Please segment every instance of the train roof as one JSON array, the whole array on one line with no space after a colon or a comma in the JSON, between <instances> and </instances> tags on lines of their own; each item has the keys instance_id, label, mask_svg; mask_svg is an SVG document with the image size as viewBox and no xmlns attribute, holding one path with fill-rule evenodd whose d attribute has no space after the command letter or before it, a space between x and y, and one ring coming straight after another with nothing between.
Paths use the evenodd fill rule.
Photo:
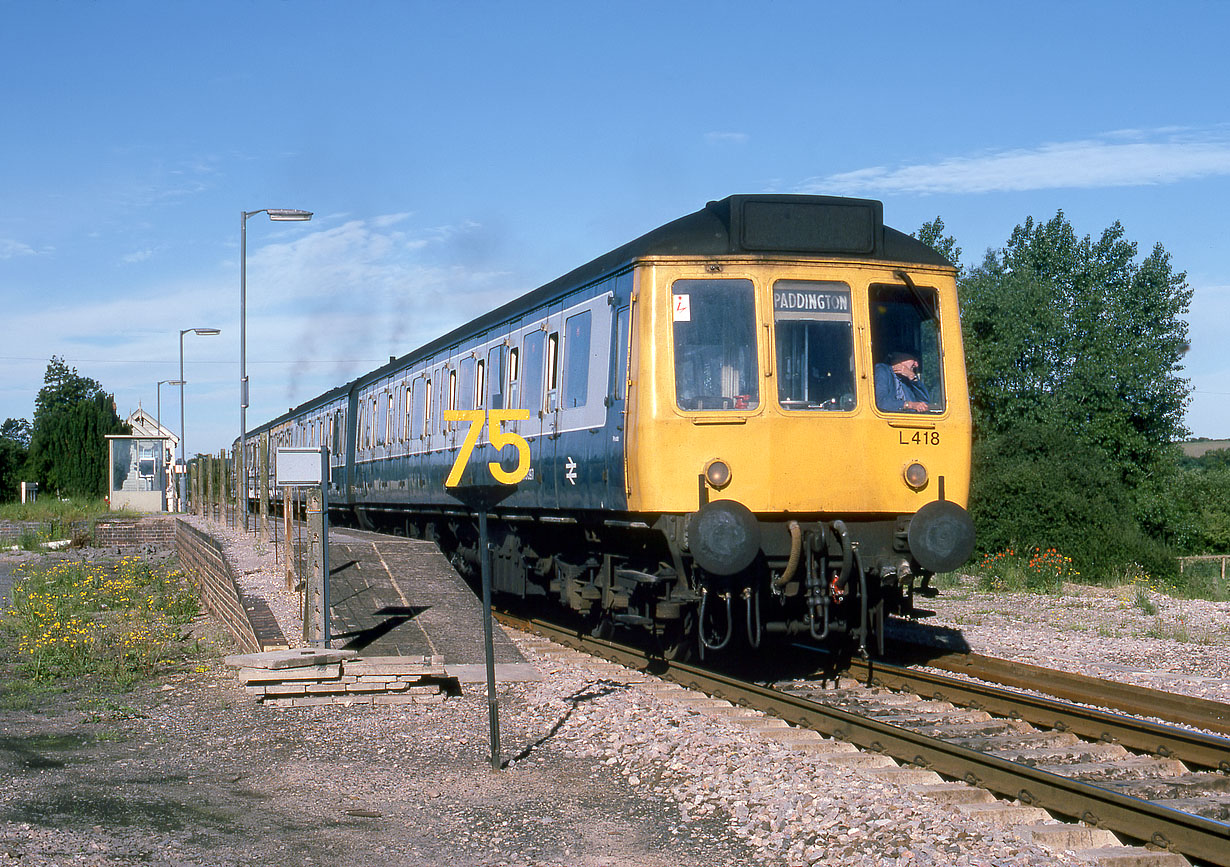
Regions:
<instances>
[{"instance_id":1,"label":"train roof","mask_svg":"<svg viewBox=\"0 0 1230 867\"><path fill-rule=\"evenodd\" d=\"M732 196L706 204L705 208L661 226L505 304L412 351L409 356L429 354L540 306L556 295L587 284L621 270L638 259L655 256L695 256L770 255L813 256L817 258L864 259L952 267L952 263L925 243L883 224L882 203L877 200L820 196L763 194ZM385 365L394 369L407 356Z\"/></svg>"},{"instance_id":2,"label":"train roof","mask_svg":"<svg viewBox=\"0 0 1230 867\"><path fill-rule=\"evenodd\" d=\"M953 267L947 259L923 242L883 224L883 206L879 200L824 196L759 194L737 195L710 202L702 209L661 226L477 318L360 377L308 401L257 430L274 425L309 408L321 405L347 392L355 383L370 381L402 367L409 358L430 354L545 304L556 295L601 279L643 258L657 256L798 256L822 259L855 259Z\"/></svg>"}]
</instances>

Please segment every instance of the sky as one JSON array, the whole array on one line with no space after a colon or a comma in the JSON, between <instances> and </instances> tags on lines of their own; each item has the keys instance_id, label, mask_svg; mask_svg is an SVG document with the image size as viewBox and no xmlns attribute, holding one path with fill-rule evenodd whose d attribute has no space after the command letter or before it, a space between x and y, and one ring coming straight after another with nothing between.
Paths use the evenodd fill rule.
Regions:
<instances>
[{"instance_id":1,"label":"sky","mask_svg":"<svg viewBox=\"0 0 1230 867\"><path fill-rule=\"evenodd\" d=\"M1117 220L1144 256L1160 243L1194 290L1184 374L1193 388L1185 423L1195 437L1230 438L1230 354L1222 350L1230 314L1230 278L1216 263L1230 243L1230 57L1223 48L1230 17L1228 2L841 3L813 2L363 2L0 0L0 418L31 418L48 362L55 355L114 395L122 418L141 405L179 433L179 387L157 383L179 379L181 330L218 327L219 336L183 335L185 432L188 454L228 448L239 434L241 214L274 207L310 210L311 222L272 222L259 212L246 221L248 426L254 426L676 217L735 193L814 193L879 198L887 224L910 233L939 215L971 266L1006 243L1016 225L1063 211L1079 235L1096 237Z\"/></svg>"}]
</instances>

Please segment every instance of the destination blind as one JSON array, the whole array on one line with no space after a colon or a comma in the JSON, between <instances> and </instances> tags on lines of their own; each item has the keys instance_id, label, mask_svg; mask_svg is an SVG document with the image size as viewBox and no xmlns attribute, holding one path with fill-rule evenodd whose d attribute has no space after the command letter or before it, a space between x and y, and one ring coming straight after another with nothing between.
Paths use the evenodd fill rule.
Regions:
<instances>
[{"instance_id":1,"label":"destination blind","mask_svg":"<svg viewBox=\"0 0 1230 867\"><path fill-rule=\"evenodd\" d=\"M773 294L775 312L805 313L810 312L843 314L849 317L851 310L850 290L846 289L831 288L827 286L823 288L815 288L802 283L779 283L775 288Z\"/></svg>"}]
</instances>

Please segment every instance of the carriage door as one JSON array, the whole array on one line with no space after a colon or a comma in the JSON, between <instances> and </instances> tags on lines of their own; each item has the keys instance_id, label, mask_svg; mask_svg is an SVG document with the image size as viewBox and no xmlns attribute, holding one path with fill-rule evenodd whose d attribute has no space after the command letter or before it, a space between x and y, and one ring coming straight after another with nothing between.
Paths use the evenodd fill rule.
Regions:
<instances>
[{"instance_id":1,"label":"carriage door","mask_svg":"<svg viewBox=\"0 0 1230 867\"><path fill-rule=\"evenodd\" d=\"M622 306L615 311L613 344L610 361L611 377L609 396L610 410L607 427L602 436L606 460L606 498L602 507L621 510L626 508L625 465L624 455L626 446L626 401L630 337L630 307Z\"/></svg>"},{"instance_id":2,"label":"carriage door","mask_svg":"<svg viewBox=\"0 0 1230 867\"><path fill-rule=\"evenodd\" d=\"M547 320L544 366L544 402L542 432L539 460L544 475L540 489L543 507L556 507L559 487L558 446L560 434L561 391L563 338L561 305L554 304Z\"/></svg>"},{"instance_id":3,"label":"carriage door","mask_svg":"<svg viewBox=\"0 0 1230 867\"><path fill-rule=\"evenodd\" d=\"M556 449L556 475L560 508L597 508L606 504L605 492L607 443L603 434L607 421L611 339L612 297L609 292L564 309L563 316Z\"/></svg>"},{"instance_id":4,"label":"carriage door","mask_svg":"<svg viewBox=\"0 0 1230 867\"><path fill-rule=\"evenodd\" d=\"M544 435L545 377L547 335L546 322L530 323L521 336L520 346L514 346L510 354L509 370L510 380L510 407L518 406L529 411L529 419L514 423L512 428L529 442L532 468L520 488L526 493L530 505L543 505L543 485L547 469L542 460Z\"/></svg>"}]
</instances>

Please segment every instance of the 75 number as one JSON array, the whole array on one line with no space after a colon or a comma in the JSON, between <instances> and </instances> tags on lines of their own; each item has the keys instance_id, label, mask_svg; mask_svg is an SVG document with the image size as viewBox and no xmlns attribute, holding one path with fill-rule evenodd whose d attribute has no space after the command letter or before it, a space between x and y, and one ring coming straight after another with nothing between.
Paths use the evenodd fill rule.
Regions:
<instances>
[{"instance_id":1,"label":"75 number","mask_svg":"<svg viewBox=\"0 0 1230 867\"><path fill-rule=\"evenodd\" d=\"M445 482L446 488L459 485L465 466L469 461L485 423L490 426L489 438L493 447L498 451L509 445L516 446L518 457L517 464L512 471L505 471L498 461L488 463L488 468L498 483L512 485L526 478L529 468L529 444L524 438L515 433L505 431L502 426L507 422L530 419L529 409L491 410L476 409L472 410L445 410L441 417L446 421L468 421L470 424L458 455Z\"/></svg>"}]
</instances>

